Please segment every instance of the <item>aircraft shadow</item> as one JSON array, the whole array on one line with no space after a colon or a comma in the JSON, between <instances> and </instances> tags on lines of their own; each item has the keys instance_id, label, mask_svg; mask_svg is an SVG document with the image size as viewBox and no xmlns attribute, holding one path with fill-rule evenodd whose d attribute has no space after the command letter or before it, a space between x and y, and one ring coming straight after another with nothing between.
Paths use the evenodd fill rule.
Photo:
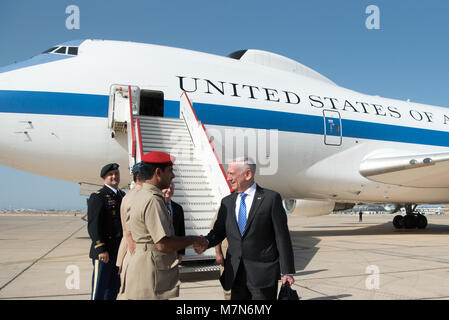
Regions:
<instances>
[{"instance_id":1,"label":"aircraft shadow","mask_svg":"<svg viewBox=\"0 0 449 320\"><path fill-rule=\"evenodd\" d=\"M392 224L392 222L388 222L381 224L374 224L370 223L366 228L363 223L357 224L355 223L350 226L323 226L318 228L313 226L309 227L305 226L304 229L316 229L314 230L310 230L292 231L291 234L297 233L301 237L321 237L344 236L353 236L376 235L414 234L419 235L449 234L449 225L441 224L433 224L429 223L425 229L395 229ZM322 230L327 228L334 228L331 230ZM361 226L355 230L354 226Z\"/></svg>"},{"instance_id":2,"label":"aircraft shadow","mask_svg":"<svg viewBox=\"0 0 449 320\"><path fill-rule=\"evenodd\" d=\"M390 221L382 224L374 223L343 223L342 225L328 226L304 226L300 231L290 231L293 246L295 266L296 272L295 276L298 276L327 271L327 269L313 270L304 271L309 263L310 263L319 250L318 245L322 238L327 237L350 236L388 235L398 235L402 234L417 235L449 234L449 225L439 224L429 224L426 229L395 229Z\"/></svg>"},{"instance_id":3,"label":"aircraft shadow","mask_svg":"<svg viewBox=\"0 0 449 320\"><path fill-rule=\"evenodd\" d=\"M309 270L304 271L319 250L318 245L323 237L348 236L390 235L401 234L429 235L440 234L449 234L449 225L429 223L426 229L395 229L390 221L382 224L362 222L363 223L344 223L340 225L326 226L304 226L300 231L290 231L294 254L295 267L296 271L295 276L301 276L328 271L328 269ZM213 271L209 272L180 273L181 282L191 282L209 280L217 280L219 277L219 271ZM346 297L349 295L342 295L340 296L315 298L318 299L337 299Z\"/></svg>"}]
</instances>

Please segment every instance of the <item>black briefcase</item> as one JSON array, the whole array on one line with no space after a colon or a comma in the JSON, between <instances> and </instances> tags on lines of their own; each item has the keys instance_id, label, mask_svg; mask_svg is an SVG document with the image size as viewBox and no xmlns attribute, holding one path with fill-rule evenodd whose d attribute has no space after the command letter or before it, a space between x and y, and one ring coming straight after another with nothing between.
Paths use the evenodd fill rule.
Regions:
<instances>
[{"instance_id":1,"label":"black briefcase","mask_svg":"<svg viewBox=\"0 0 449 320\"><path fill-rule=\"evenodd\" d=\"M296 290L294 290L290 287L290 283L287 281L286 283L282 285L280 291L279 290L278 300L299 300L299 298Z\"/></svg>"}]
</instances>

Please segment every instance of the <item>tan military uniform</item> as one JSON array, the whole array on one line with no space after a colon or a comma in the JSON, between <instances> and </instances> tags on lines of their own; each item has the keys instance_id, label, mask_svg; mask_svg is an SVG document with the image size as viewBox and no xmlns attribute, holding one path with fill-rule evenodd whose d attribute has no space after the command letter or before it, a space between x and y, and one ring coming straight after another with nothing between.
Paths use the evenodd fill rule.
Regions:
<instances>
[{"instance_id":1,"label":"tan military uniform","mask_svg":"<svg viewBox=\"0 0 449 320\"><path fill-rule=\"evenodd\" d=\"M179 276L177 252L164 253L157 250L155 244L165 237L171 237L175 235L172 220L165 205L161 190L150 184L145 183L140 191L136 193L130 213L130 217L126 227L131 231L133 239L136 243L136 250L131 257L126 271L124 284L125 288L124 293L127 299L137 300L144 299L167 299L179 296Z\"/></svg>"},{"instance_id":2,"label":"tan military uniform","mask_svg":"<svg viewBox=\"0 0 449 320\"><path fill-rule=\"evenodd\" d=\"M123 294L124 292L124 277L125 271L128 265L129 261L131 255L128 249L127 235L128 229L126 224L129 220L131 206L134 200L135 194L142 189L140 185L136 184L126 195L122 200L120 211L121 216L121 220L123 232L123 236L119 247L116 264L119 269L121 284L119 292L116 300L126 299Z\"/></svg>"}]
</instances>

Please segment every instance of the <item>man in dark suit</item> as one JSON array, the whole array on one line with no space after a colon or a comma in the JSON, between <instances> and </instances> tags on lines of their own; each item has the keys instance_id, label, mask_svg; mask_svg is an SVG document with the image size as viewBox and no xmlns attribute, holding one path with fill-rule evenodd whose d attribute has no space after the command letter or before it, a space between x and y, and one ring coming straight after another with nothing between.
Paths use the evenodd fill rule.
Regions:
<instances>
[{"instance_id":1,"label":"man in dark suit","mask_svg":"<svg viewBox=\"0 0 449 320\"><path fill-rule=\"evenodd\" d=\"M175 202L171 200L174 193L175 187L173 183L171 183L169 188L161 190L164 196L165 203L168 209L171 217L173 221L173 224L176 236L180 236L185 237L185 229L184 212L182 206ZM178 255L179 263L181 263L182 259L185 254L185 248L178 251Z\"/></svg>"},{"instance_id":2,"label":"man in dark suit","mask_svg":"<svg viewBox=\"0 0 449 320\"><path fill-rule=\"evenodd\" d=\"M255 166L246 159L235 159L228 167L227 179L235 192L222 199L217 219L212 229L206 237L209 247L213 247L220 243L226 237L229 245L226 255L224 271L220 279L222 285L225 290L231 290L231 300L276 300L278 281L282 274L282 282L294 283L293 275L295 271L292 246L287 223L287 218L279 193L260 187L254 182ZM207 248L195 246L195 250L200 254Z\"/></svg>"},{"instance_id":3,"label":"man in dark suit","mask_svg":"<svg viewBox=\"0 0 449 320\"><path fill-rule=\"evenodd\" d=\"M104 181L104 187L91 195L88 200L88 232L92 242L89 256L91 259L94 267L92 279L92 300L115 300L120 287L120 279L116 262L118 250L122 236L122 230L120 214L121 201L125 194L122 190L118 189L120 181L119 165L115 163L111 163L102 168L100 174Z\"/></svg>"}]
</instances>

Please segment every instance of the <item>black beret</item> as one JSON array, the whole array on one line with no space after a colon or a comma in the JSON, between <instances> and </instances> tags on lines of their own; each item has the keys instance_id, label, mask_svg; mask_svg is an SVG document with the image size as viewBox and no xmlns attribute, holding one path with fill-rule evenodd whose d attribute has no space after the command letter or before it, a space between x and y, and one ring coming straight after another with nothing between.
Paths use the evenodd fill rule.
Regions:
<instances>
[{"instance_id":1,"label":"black beret","mask_svg":"<svg viewBox=\"0 0 449 320\"><path fill-rule=\"evenodd\" d=\"M103 178L109 171L116 170L120 167L119 166L117 163L112 163L105 165L101 170L100 177Z\"/></svg>"}]
</instances>

